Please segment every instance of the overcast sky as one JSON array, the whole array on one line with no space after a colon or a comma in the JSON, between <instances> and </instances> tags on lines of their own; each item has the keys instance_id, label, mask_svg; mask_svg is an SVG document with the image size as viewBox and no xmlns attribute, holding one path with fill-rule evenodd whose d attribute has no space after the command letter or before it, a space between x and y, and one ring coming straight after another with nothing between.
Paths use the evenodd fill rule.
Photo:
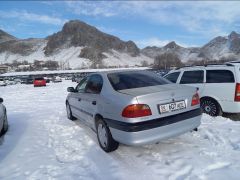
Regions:
<instances>
[{"instance_id":1,"label":"overcast sky","mask_svg":"<svg viewBox=\"0 0 240 180\"><path fill-rule=\"evenodd\" d=\"M171 41L175 41L182 46L202 46L216 36L226 36L233 31L239 32L240 24L240 2L234 1L230 2L218 1L220 2L212 1L146 1L56 1L5 1L0 1L0 29L1 29L19 38L25 38L36 37L40 38L48 36L55 32L60 31L64 23L73 19L78 19L96 27L102 31L119 37L123 40L132 40L141 48L151 45L162 46Z\"/></svg>"}]
</instances>

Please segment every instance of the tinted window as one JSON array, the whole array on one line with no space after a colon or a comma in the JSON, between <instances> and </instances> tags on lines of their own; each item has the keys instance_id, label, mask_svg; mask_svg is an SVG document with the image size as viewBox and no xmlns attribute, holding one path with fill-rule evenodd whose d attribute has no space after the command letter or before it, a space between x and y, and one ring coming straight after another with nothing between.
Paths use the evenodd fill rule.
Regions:
<instances>
[{"instance_id":1,"label":"tinted window","mask_svg":"<svg viewBox=\"0 0 240 180\"><path fill-rule=\"evenodd\" d=\"M138 71L134 72L120 72L112 73L108 74L108 78L111 84L115 90L120 90L145 87L152 86L154 86L166 84L170 83L168 82L164 79L161 77L160 77L154 73L146 71Z\"/></svg>"},{"instance_id":2,"label":"tinted window","mask_svg":"<svg viewBox=\"0 0 240 180\"><path fill-rule=\"evenodd\" d=\"M100 93L102 88L103 82L102 77L99 75L93 75L90 77L85 89L85 92L89 93L93 93L96 94Z\"/></svg>"},{"instance_id":3,"label":"tinted window","mask_svg":"<svg viewBox=\"0 0 240 180\"><path fill-rule=\"evenodd\" d=\"M170 74L169 74L165 76L165 78L174 83L176 83L177 80L180 73L181 72L175 72Z\"/></svg>"},{"instance_id":4,"label":"tinted window","mask_svg":"<svg viewBox=\"0 0 240 180\"><path fill-rule=\"evenodd\" d=\"M77 91L82 93L85 92L85 88L87 83L88 78L87 77L83 79L82 79L78 85L77 85L76 89Z\"/></svg>"},{"instance_id":5,"label":"tinted window","mask_svg":"<svg viewBox=\"0 0 240 180\"><path fill-rule=\"evenodd\" d=\"M206 82L209 83L230 83L235 82L233 73L231 71L227 70L207 70L206 78Z\"/></svg>"},{"instance_id":6,"label":"tinted window","mask_svg":"<svg viewBox=\"0 0 240 180\"><path fill-rule=\"evenodd\" d=\"M186 71L184 72L180 82L180 84L188 84L199 83L203 83L204 75L204 71L200 70L195 70L197 71Z\"/></svg>"}]
</instances>

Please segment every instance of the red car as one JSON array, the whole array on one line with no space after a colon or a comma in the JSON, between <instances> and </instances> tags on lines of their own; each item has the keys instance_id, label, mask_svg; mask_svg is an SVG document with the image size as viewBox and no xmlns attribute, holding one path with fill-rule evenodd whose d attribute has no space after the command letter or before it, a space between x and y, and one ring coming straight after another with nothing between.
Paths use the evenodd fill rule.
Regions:
<instances>
[{"instance_id":1,"label":"red car","mask_svg":"<svg viewBox=\"0 0 240 180\"><path fill-rule=\"evenodd\" d=\"M46 86L46 80L43 78L35 78L33 83L35 88L36 87Z\"/></svg>"}]
</instances>

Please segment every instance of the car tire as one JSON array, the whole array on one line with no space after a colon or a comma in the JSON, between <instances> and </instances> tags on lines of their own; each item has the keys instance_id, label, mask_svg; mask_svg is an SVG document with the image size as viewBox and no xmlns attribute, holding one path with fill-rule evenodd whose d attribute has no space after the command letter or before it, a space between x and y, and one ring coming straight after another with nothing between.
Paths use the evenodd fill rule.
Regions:
<instances>
[{"instance_id":1,"label":"car tire","mask_svg":"<svg viewBox=\"0 0 240 180\"><path fill-rule=\"evenodd\" d=\"M8 129L8 120L6 112L5 111L4 122L3 120L3 125L2 129L0 133L2 135L6 133Z\"/></svg>"},{"instance_id":2,"label":"car tire","mask_svg":"<svg viewBox=\"0 0 240 180\"><path fill-rule=\"evenodd\" d=\"M67 116L69 120L72 120L73 121L78 119L72 115L71 107L70 106L68 102L67 101L66 106Z\"/></svg>"},{"instance_id":3,"label":"car tire","mask_svg":"<svg viewBox=\"0 0 240 180\"><path fill-rule=\"evenodd\" d=\"M98 119L96 123L97 137L100 147L106 152L108 152L106 153L114 151L118 148L119 144L119 143L112 138L112 135L106 123L101 119Z\"/></svg>"},{"instance_id":4,"label":"car tire","mask_svg":"<svg viewBox=\"0 0 240 180\"><path fill-rule=\"evenodd\" d=\"M222 114L222 110L218 102L215 100L211 98L203 98L202 100L201 98L200 105L203 112L204 113L205 113L211 116L221 116Z\"/></svg>"}]
</instances>

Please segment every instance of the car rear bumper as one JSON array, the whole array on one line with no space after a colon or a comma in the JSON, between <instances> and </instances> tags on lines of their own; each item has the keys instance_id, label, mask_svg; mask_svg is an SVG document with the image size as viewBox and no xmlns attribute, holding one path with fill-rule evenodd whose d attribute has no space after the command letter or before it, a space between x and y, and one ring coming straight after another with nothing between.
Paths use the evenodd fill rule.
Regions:
<instances>
[{"instance_id":1,"label":"car rear bumper","mask_svg":"<svg viewBox=\"0 0 240 180\"><path fill-rule=\"evenodd\" d=\"M34 87L37 87L46 86L46 84L34 84Z\"/></svg>"},{"instance_id":2,"label":"car rear bumper","mask_svg":"<svg viewBox=\"0 0 240 180\"><path fill-rule=\"evenodd\" d=\"M192 130L196 128L200 125L201 121L201 111L200 109L201 108L186 112L176 115L163 118L156 119L139 123L125 123L117 121L113 122L113 120L106 120L111 132L114 139L119 142L128 145L141 145L155 143L160 141L160 140L176 136Z\"/></svg>"}]
</instances>

